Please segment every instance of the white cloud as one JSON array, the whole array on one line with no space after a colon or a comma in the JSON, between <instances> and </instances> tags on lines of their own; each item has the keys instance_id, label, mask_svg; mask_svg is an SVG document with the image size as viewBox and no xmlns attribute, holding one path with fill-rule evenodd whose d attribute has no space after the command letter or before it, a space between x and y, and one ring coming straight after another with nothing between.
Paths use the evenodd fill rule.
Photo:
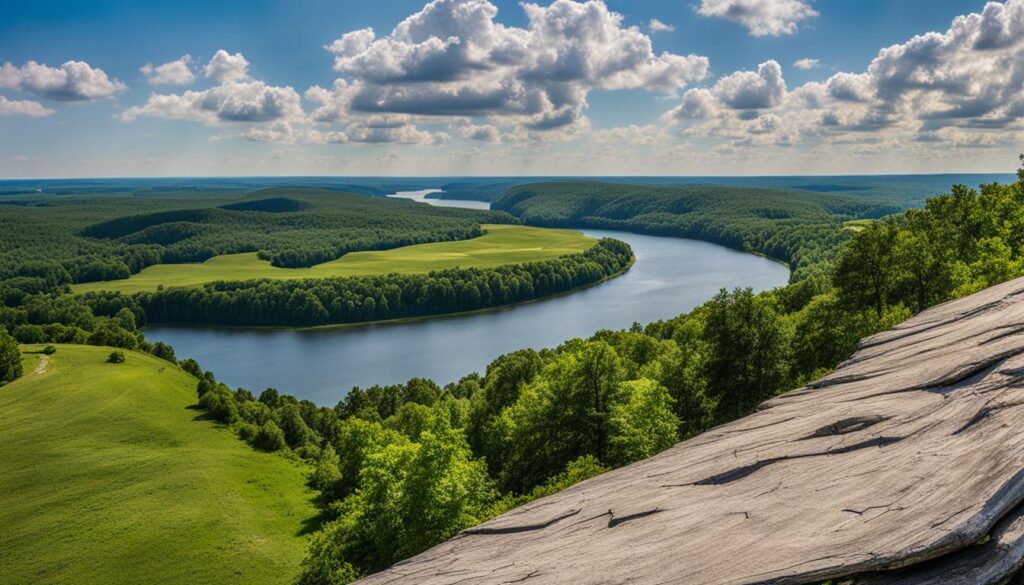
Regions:
<instances>
[{"instance_id":1,"label":"white cloud","mask_svg":"<svg viewBox=\"0 0 1024 585\"><path fill-rule=\"evenodd\" d=\"M818 15L807 0L702 0L700 6L696 8L698 14L703 16L723 19L739 23L749 29L753 36L776 36L794 34L797 30L800 23Z\"/></svg>"},{"instance_id":2,"label":"white cloud","mask_svg":"<svg viewBox=\"0 0 1024 585\"><path fill-rule=\"evenodd\" d=\"M386 125L354 124L341 131L322 131L312 128L295 125L287 121L278 121L264 127L251 128L245 131L237 133L233 137L253 142L335 144L358 143L389 143L419 145L434 145L446 143L448 135L442 132L430 132L421 130L410 124ZM224 137L214 137L219 140Z\"/></svg>"},{"instance_id":3,"label":"white cloud","mask_svg":"<svg viewBox=\"0 0 1024 585\"><path fill-rule=\"evenodd\" d=\"M759 65L757 72L749 71L738 71L719 80L712 89L714 96L727 107L739 110L762 109L772 107L779 104L786 92L786 85L782 75L781 67L776 61L770 60Z\"/></svg>"},{"instance_id":4,"label":"white cloud","mask_svg":"<svg viewBox=\"0 0 1024 585\"><path fill-rule=\"evenodd\" d=\"M652 18L648 24L648 28L652 33L667 32L672 32L675 30L674 26L663 22L656 18Z\"/></svg>"},{"instance_id":5,"label":"white cloud","mask_svg":"<svg viewBox=\"0 0 1024 585\"><path fill-rule=\"evenodd\" d=\"M204 69L204 75L215 83L220 84L228 82L240 82L250 80L248 69L250 64L244 56L240 53L230 54L226 51L222 49L216 52Z\"/></svg>"},{"instance_id":6,"label":"white cloud","mask_svg":"<svg viewBox=\"0 0 1024 585\"><path fill-rule=\"evenodd\" d=\"M724 76L711 89L690 89L679 104L662 117L688 135L717 139L733 150L756 144L808 144L844 147L853 155L894 151L924 154L938 145L962 148L987 148L1020 144L1024 123L1024 0L988 3L981 13L956 17L947 31L921 34L903 43L883 48L862 73L840 72L821 82L810 82L789 91L775 63L762 63L757 72L743 71Z\"/></svg>"},{"instance_id":7,"label":"white cloud","mask_svg":"<svg viewBox=\"0 0 1024 585\"><path fill-rule=\"evenodd\" d=\"M126 89L126 85L115 79L111 80L102 69L92 67L87 63L80 61L67 61L57 69L31 60L19 68L8 62L4 63L0 70L0 87L11 88L52 100L65 101L86 101L111 96Z\"/></svg>"},{"instance_id":8,"label":"white cloud","mask_svg":"<svg viewBox=\"0 0 1024 585\"><path fill-rule=\"evenodd\" d=\"M145 104L127 109L121 115L122 121L132 121L142 116L199 121L211 125L227 122L265 122L281 120L301 120L304 116L300 96L291 86L277 87L250 78L248 74L249 63L241 53L231 55L220 49L204 69L204 74L219 84L209 89L201 91L190 90L180 94L151 94Z\"/></svg>"},{"instance_id":9,"label":"white cloud","mask_svg":"<svg viewBox=\"0 0 1024 585\"><path fill-rule=\"evenodd\" d=\"M434 0L381 37L369 28L346 33L325 48L335 55L334 69L344 76L330 90L316 87L307 92L307 97L321 104L312 116L319 121L340 120L364 114L400 114L422 117L490 117L493 124L509 125L534 133L547 131L574 132L585 126L584 112L590 90L642 89L672 93L707 75L708 58L654 52L651 39L636 27L624 27L622 16L609 10L601 0L557 0L547 7L522 3L530 25L526 28L508 27L495 21L498 9L487 0Z\"/></svg>"},{"instance_id":10,"label":"white cloud","mask_svg":"<svg viewBox=\"0 0 1024 585\"><path fill-rule=\"evenodd\" d=\"M793 66L797 69L804 70L811 70L820 67L820 60L812 58L803 58L794 62Z\"/></svg>"},{"instance_id":11,"label":"white cloud","mask_svg":"<svg viewBox=\"0 0 1024 585\"><path fill-rule=\"evenodd\" d=\"M27 100L8 100L5 96L0 96L0 116L20 115L32 117L43 117L52 115L55 111L42 105L38 102Z\"/></svg>"},{"instance_id":12,"label":"white cloud","mask_svg":"<svg viewBox=\"0 0 1024 585\"><path fill-rule=\"evenodd\" d=\"M195 80L195 76L191 68L193 61L190 55L187 54L176 60L156 66L151 63L147 63L140 70L147 78L149 84L154 85L186 85L190 84Z\"/></svg>"}]
</instances>

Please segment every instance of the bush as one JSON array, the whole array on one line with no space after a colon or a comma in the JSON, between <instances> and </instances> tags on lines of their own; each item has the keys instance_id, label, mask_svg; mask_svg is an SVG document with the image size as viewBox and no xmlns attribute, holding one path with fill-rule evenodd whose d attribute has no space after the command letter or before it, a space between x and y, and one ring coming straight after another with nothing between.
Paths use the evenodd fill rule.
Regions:
<instances>
[{"instance_id":1,"label":"bush","mask_svg":"<svg viewBox=\"0 0 1024 585\"><path fill-rule=\"evenodd\" d=\"M9 335L4 327L0 327L0 385L14 380L21 376L23 371L20 352L17 343L14 338Z\"/></svg>"},{"instance_id":2,"label":"bush","mask_svg":"<svg viewBox=\"0 0 1024 585\"><path fill-rule=\"evenodd\" d=\"M55 346L51 345L47 345L42 351L43 354L47 355L51 355L55 354L57 350Z\"/></svg>"},{"instance_id":3,"label":"bush","mask_svg":"<svg viewBox=\"0 0 1024 585\"><path fill-rule=\"evenodd\" d=\"M256 448L266 451L272 452L287 448L285 436L282 430L272 420L266 422L260 429L256 435L253 444Z\"/></svg>"},{"instance_id":4,"label":"bush","mask_svg":"<svg viewBox=\"0 0 1024 585\"><path fill-rule=\"evenodd\" d=\"M175 352L171 346L162 342L156 342L153 346L150 352L153 355L157 357L173 363L177 363Z\"/></svg>"},{"instance_id":5,"label":"bush","mask_svg":"<svg viewBox=\"0 0 1024 585\"><path fill-rule=\"evenodd\" d=\"M121 351L112 351L109 355L106 361L110 363L120 364L125 362L125 354Z\"/></svg>"}]
</instances>

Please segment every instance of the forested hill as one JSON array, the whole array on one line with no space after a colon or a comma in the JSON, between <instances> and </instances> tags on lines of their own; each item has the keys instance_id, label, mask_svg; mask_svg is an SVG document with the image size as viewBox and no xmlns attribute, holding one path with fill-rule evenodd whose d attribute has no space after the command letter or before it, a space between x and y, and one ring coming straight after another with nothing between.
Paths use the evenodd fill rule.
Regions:
<instances>
[{"instance_id":1,"label":"forested hill","mask_svg":"<svg viewBox=\"0 0 1024 585\"><path fill-rule=\"evenodd\" d=\"M0 218L0 279L44 278L52 284L80 283L125 278L153 264L199 262L224 253L257 252L276 267L305 267L332 260L352 251L387 249L414 244L468 239L482 235L480 224L515 222L508 214L449 208L429 207L402 200L386 199L322 189L274 188L245 194L210 191L144 196L128 192L95 193L75 195L38 194L4 198Z\"/></svg>"},{"instance_id":2,"label":"forested hill","mask_svg":"<svg viewBox=\"0 0 1024 585\"><path fill-rule=\"evenodd\" d=\"M702 185L666 187L589 182L554 182L514 187L492 205L492 209L509 212L531 225L617 229L660 235L694 238L766 255L790 263L795 281L823 270L852 232L843 222L878 218L901 211L897 205L841 195L806 191Z\"/></svg>"}]
</instances>

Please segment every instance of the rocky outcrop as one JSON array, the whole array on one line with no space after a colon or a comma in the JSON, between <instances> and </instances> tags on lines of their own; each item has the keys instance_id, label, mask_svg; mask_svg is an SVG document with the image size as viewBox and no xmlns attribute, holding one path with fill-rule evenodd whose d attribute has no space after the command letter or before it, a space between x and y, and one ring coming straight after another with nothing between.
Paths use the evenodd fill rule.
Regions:
<instances>
[{"instance_id":1,"label":"rocky outcrop","mask_svg":"<svg viewBox=\"0 0 1024 585\"><path fill-rule=\"evenodd\" d=\"M683 442L655 457L613 471L514 510L362 581L368 584L632 583L660 584L820 583L830 579L870 584L949 583L992 584L1006 582L1024 560L1024 278L931 309L893 329L864 340L856 354L826 378L765 403L757 413Z\"/></svg>"}]
</instances>

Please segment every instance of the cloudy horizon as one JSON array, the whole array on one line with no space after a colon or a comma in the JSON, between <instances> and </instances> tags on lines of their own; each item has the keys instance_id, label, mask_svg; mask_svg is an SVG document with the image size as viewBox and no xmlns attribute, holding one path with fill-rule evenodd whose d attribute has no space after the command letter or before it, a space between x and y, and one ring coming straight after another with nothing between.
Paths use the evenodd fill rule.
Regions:
<instances>
[{"instance_id":1,"label":"cloudy horizon","mask_svg":"<svg viewBox=\"0 0 1024 585\"><path fill-rule=\"evenodd\" d=\"M176 14L118 3L94 13L72 6L16 9L0 28L0 179L49 177L307 175L499 176L504 175L773 175L1007 172L1024 146L1024 0L997 2L865 2L853 8L837 0L702 0L693 3L560 0L522 4L481 0L395 1L376 11L350 2L317 2L308 12L279 5L183 2ZM36 40L44 30L59 40L42 47Z\"/></svg>"}]
</instances>

